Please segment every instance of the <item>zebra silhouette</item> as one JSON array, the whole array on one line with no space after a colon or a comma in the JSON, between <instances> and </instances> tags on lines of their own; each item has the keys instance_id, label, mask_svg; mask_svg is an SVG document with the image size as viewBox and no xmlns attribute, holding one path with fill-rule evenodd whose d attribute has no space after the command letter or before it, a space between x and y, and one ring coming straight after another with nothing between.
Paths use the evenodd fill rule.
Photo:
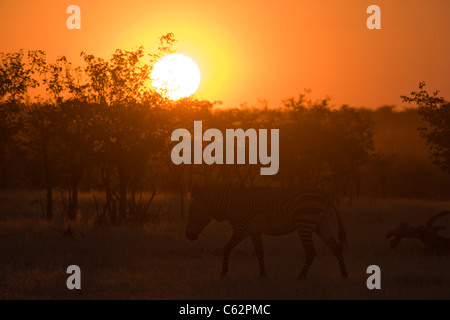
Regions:
<instances>
[{"instance_id":1,"label":"zebra silhouette","mask_svg":"<svg viewBox=\"0 0 450 320\"><path fill-rule=\"evenodd\" d=\"M228 221L234 230L231 238L225 246L223 251L222 278L228 273L228 263L230 252L244 239L250 235L257 257L261 278L266 276L263 247L261 235L282 235L298 231L305 254L305 262L298 279L305 279L316 254L312 239L312 235L315 231L331 250L337 259L339 264L341 275L347 278L343 255L343 248L346 242L346 234L339 214L333 203L322 192L277 188L247 188L225 187L202 188L194 187L192 193L192 198L186 230L186 237L191 241L196 240L201 232L209 223L213 219L220 221ZM333 213L337 216L339 243L334 239L331 226Z\"/></svg>"}]
</instances>

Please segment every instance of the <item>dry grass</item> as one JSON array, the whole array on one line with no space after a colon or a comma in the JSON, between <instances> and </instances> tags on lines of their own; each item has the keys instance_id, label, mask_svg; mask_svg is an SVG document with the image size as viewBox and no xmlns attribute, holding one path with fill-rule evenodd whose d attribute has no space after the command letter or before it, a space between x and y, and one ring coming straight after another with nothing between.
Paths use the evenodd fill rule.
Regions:
<instances>
[{"instance_id":1,"label":"dry grass","mask_svg":"<svg viewBox=\"0 0 450 320\"><path fill-rule=\"evenodd\" d=\"M259 280L257 263L249 240L244 241L234 252L230 260L230 273L228 279L220 279L221 249L231 233L231 228L225 224L213 223L205 230L198 242L190 242L184 238L184 223L172 217L164 217L158 225L111 227L93 227L94 208L89 195L84 195L81 200L81 208L87 218L78 223L77 230L82 236L75 240L62 236L63 221L57 217L53 223L42 221L40 210L33 201L42 195L38 193L10 192L0 194L0 299L255 299L447 299L450 295L450 258L431 256L424 249L422 244L413 240L402 242L397 250L392 250L384 237L386 232L400 223L407 221L413 225L424 223L429 216L442 210L450 208L450 202L439 202L408 200L360 200L351 205L341 205L349 239L349 246L346 255L350 278L344 282L340 277L337 263L332 255L319 239L315 239L318 254L307 279L303 282L295 281L304 258L298 237L294 234L281 237L264 237L268 278ZM66 267L72 264L79 265L82 271L82 290L72 292L66 288ZM369 291L366 287L366 267L372 264L380 265L382 272L382 290ZM159 202L175 200L161 197Z\"/></svg>"}]
</instances>

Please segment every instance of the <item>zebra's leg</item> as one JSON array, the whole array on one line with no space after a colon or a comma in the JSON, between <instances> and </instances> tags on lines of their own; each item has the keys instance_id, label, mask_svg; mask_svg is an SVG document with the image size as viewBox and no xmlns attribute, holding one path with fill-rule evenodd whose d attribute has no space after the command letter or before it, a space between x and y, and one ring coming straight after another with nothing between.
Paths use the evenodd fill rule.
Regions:
<instances>
[{"instance_id":1,"label":"zebra's leg","mask_svg":"<svg viewBox=\"0 0 450 320\"><path fill-rule=\"evenodd\" d=\"M334 238L330 228L326 220L322 220L319 224L316 231L319 236L331 250L338 261L341 274L344 279L348 278L348 274L345 266L342 248L337 242Z\"/></svg>"},{"instance_id":2,"label":"zebra's leg","mask_svg":"<svg viewBox=\"0 0 450 320\"><path fill-rule=\"evenodd\" d=\"M308 272L313 261L315 257L315 250L312 239L312 230L308 229L305 229L301 228L303 229L298 229L298 231L303 247L305 254L305 262L302 270L298 278L300 280L301 280L305 279Z\"/></svg>"},{"instance_id":3,"label":"zebra's leg","mask_svg":"<svg viewBox=\"0 0 450 320\"><path fill-rule=\"evenodd\" d=\"M260 273L260 277L264 278L266 275L266 273L264 261L264 254L262 241L261 234L254 234L250 236L255 250L259 265Z\"/></svg>"},{"instance_id":4,"label":"zebra's leg","mask_svg":"<svg viewBox=\"0 0 450 320\"><path fill-rule=\"evenodd\" d=\"M244 231L246 230L240 229L235 229L231 238L224 248L223 255L223 261L222 268L221 277L225 277L228 272L228 262L229 256L233 248L237 246L242 240L248 236L248 233Z\"/></svg>"}]
</instances>

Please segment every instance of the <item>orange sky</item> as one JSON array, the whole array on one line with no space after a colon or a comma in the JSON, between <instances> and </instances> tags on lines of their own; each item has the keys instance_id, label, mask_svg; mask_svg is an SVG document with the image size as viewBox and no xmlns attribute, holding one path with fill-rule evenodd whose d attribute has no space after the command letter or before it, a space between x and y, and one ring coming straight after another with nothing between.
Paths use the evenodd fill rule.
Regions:
<instances>
[{"instance_id":1,"label":"orange sky","mask_svg":"<svg viewBox=\"0 0 450 320\"><path fill-rule=\"evenodd\" d=\"M440 89L442 94L450 100L450 18L450 0L293 0L289 1L247 0L154 0L13 0L0 3L0 51L12 51L20 49L44 49L52 58L64 54L77 62L81 51L108 58L116 48L131 49L141 45L150 50L157 45L158 37L172 31L177 39L176 48L196 61L202 71L202 80L197 94L199 98L223 101L225 106L238 106L243 102L256 106L258 98L267 99L270 106L276 106L285 98L298 95L305 88L311 88L313 97L318 98L330 95L333 103L339 105L345 103L355 106L376 107L385 104L401 104L399 96L416 88L419 81L425 80L432 89ZM82 29L71 31L66 28L66 8L73 3L79 5L82 13ZM366 28L366 8L372 4L380 5L382 15L382 29L371 31Z\"/></svg>"}]
</instances>

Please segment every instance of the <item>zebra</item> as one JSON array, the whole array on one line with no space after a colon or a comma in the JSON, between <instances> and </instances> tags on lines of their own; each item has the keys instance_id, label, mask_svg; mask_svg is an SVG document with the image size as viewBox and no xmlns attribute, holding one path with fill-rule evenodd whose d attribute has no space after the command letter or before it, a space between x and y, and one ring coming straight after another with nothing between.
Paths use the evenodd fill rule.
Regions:
<instances>
[{"instance_id":1,"label":"zebra","mask_svg":"<svg viewBox=\"0 0 450 320\"><path fill-rule=\"evenodd\" d=\"M343 256L343 248L346 243L346 233L340 216L335 206L323 193L315 191L304 191L281 188L238 188L234 187L212 188L202 188L194 187L191 193L192 201L189 212L185 235L191 241L197 240L199 235L212 219L219 221L228 221L233 229L233 233L223 250L223 259L221 276L225 277L228 272L228 262L231 251L243 240L250 236L255 250L259 266L260 275L263 279L266 275L262 238L262 234L273 235L282 235L298 231L305 254L305 262L298 278L300 280L305 278L316 255L312 235L315 231L331 250L338 261L341 274L344 279L348 278ZM339 243L335 240L331 231L332 211L336 215L338 222L338 231Z\"/></svg>"}]
</instances>

